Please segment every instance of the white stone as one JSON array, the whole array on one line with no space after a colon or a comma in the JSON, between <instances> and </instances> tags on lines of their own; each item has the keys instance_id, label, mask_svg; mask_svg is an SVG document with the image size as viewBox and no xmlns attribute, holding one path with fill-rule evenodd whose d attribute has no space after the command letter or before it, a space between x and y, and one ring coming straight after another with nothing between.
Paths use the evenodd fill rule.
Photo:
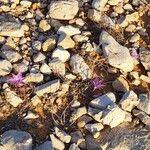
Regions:
<instances>
[{"instance_id":1,"label":"white stone","mask_svg":"<svg viewBox=\"0 0 150 150\"><path fill-rule=\"evenodd\" d=\"M123 0L109 0L108 3L108 4L113 6L117 5L121 2L123 2Z\"/></svg>"},{"instance_id":2,"label":"white stone","mask_svg":"<svg viewBox=\"0 0 150 150\"><path fill-rule=\"evenodd\" d=\"M66 25L68 26L62 26L58 29L57 34L65 34L69 36L73 36L74 35L82 33L81 32L79 28L74 27L70 25Z\"/></svg>"},{"instance_id":3,"label":"white stone","mask_svg":"<svg viewBox=\"0 0 150 150\"><path fill-rule=\"evenodd\" d=\"M32 2L27 0L21 0L20 3L23 7L29 8L32 4Z\"/></svg>"},{"instance_id":4,"label":"white stone","mask_svg":"<svg viewBox=\"0 0 150 150\"><path fill-rule=\"evenodd\" d=\"M65 148L65 146L63 142L58 139L52 134L50 136L52 143L53 147L58 150L64 150Z\"/></svg>"},{"instance_id":5,"label":"white stone","mask_svg":"<svg viewBox=\"0 0 150 150\"><path fill-rule=\"evenodd\" d=\"M74 41L77 42L86 42L90 39L86 36L82 35L74 35L73 38Z\"/></svg>"},{"instance_id":6,"label":"white stone","mask_svg":"<svg viewBox=\"0 0 150 150\"><path fill-rule=\"evenodd\" d=\"M97 10L101 12L103 11L105 6L108 1L109 0L93 0L92 3L92 7Z\"/></svg>"},{"instance_id":7,"label":"white stone","mask_svg":"<svg viewBox=\"0 0 150 150\"><path fill-rule=\"evenodd\" d=\"M76 54L72 56L70 62L71 68L72 66L72 70L75 74L79 74L82 78L83 80L88 79L90 79L92 77L92 73L89 67L85 62L84 60L80 55Z\"/></svg>"},{"instance_id":8,"label":"white stone","mask_svg":"<svg viewBox=\"0 0 150 150\"><path fill-rule=\"evenodd\" d=\"M104 52L104 56L108 59L108 63L112 66L120 69L124 71L124 72L128 72L132 71L134 67L134 63L133 59L130 54L128 48L125 47L121 45L110 35L105 31L102 31L101 35L100 36L100 44L102 44L103 52Z\"/></svg>"},{"instance_id":9,"label":"white stone","mask_svg":"<svg viewBox=\"0 0 150 150\"><path fill-rule=\"evenodd\" d=\"M148 94L140 94L139 97L140 102L139 103L137 107L139 109L143 111L149 115L150 115L150 93L146 93Z\"/></svg>"},{"instance_id":10,"label":"white stone","mask_svg":"<svg viewBox=\"0 0 150 150\"><path fill-rule=\"evenodd\" d=\"M10 62L6 60L0 60L0 76L4 76L10 73L12 69L12 66Z\"/></svg>"},{"instance_id":11,"label":"white stone","mask_svg":"<svg viewBox=\"0 0 150 150\"><path fill-rule=\"evenodd\" d=\"M91 101L89 105L95 108L98 108L102 110L106 109L108 105L114 105L114 104L116 100L116 98L114 94L112 93L108 93L106 94L94 99L94 100Z\"/></svg>"},{"instance_id":12,"label":"white stone","mask_svg":"<svg viewBox=\"0 0 150 150\"><path fill-rule=\"evenodd\" d=\"M30 111L28 111L27 115L23 118L26 120L32 119L36 119L40 116Z\"/></svg>"},{"instance_id":13,"label":"white stone","mask_svg":"<svg viewBox=\"0 0 150 150\"><path fill-rule=\"evenodd\" d=\"M74 0L67 1L63 0L61 1L55 1L51 2L51 3L49 7L49 16L54 19L63 20L68 20L73 19L78 12L79 8L78 3L78 1Z\"/></svg>"},{"instance_id":14,"label":"white stone","mask_svg":"<svg viewBox=\"0 0 150 150\"><path fill-rule=\"evenodd\" d=\"M35 92L38 96L42 96L46 93L52 93L56 92L59 88L60 84L60 80L56 79L57 80L50 81L44 84L40 85L35 88Z\"/></svg>"},{"instance_id":15,"label":"white stone","mask_svg":"<svg viewBox=\"0 0 150 150\"><path fill-rule=\"evenodd\" d=\"M59 47L55 49L52 54L52 58L58 58L63 62L65 62L69 60L70 58L70 53L66 50L61 47Z\"/></svg>"},{"instance_id":16,"label":"white stone","mask_svg":"<svg viewBox=\"0 0 150 150\"><path fill-rule=\"evenodd\" d=\"M26 132L22 131L13 130L9 130L7 131L2 134L0 139L2 147L0 147L1 150L32 150L32 138L30 134Z\"/></svg>"},{"instance_id":17,"label":"white stone","mask_svg":"<svg viewBox=\"0 0 150 150\"><path fill-rule=\"evenodd\" d=\"M60 130L60 129L56 127L54 128L56 136L63 142L66 143L70 143L71 139L71 136L69 135L65 132Z\"/></svg>"},{"instance_id":18,"label":"white stone","mask_svg":"<svg viewBox=\"0 0 150 150\"><path fill-rule=\"evenodd\" d=\"M52 147L52 142L51 141L47 141L45 142L36 148L35 150L54 150L53 145Z\"/></svg>"},{"instance_id":19,"label":"white stone","mask_svg":"<svg viewBox=\"0 0 150 150\"><path fill-rule=\"evenodd\" d=\"M44 74L49 75L53 72L52 71L49 66L45 63L43 63L40 68L40 72Z\"/></svg>"},{"instance_id":20,"label":"white stone","mask_svg":"<svg viewBox=\"0 0 150 150\"><path fill-rule=\"evenodd\" d=\"M38 62L42 61L46 59L46 57L43 53L39 52L37 54L33 55L33 60L34 62Z\"/></svg>"},{"instance_id":21,"label":"white stone","mask_svg":"<svg viewBox=\"0 0 150 150\"><path fill-rule=\"evenodd\" d=\"M136 93L133 92L135 91L128 91L130 92L126 92L123 96L120 102L121 107L123 110L131 112L133 108L137 106L139 103L138 97L137 97Z\"/></svg>"}]
</instances>

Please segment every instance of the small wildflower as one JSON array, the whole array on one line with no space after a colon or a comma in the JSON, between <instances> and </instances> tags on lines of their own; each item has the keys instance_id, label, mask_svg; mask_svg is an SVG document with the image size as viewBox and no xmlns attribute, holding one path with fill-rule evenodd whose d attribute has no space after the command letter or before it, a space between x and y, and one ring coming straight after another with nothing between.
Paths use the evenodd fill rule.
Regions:
<instances>
[{"instance_id":1,"label":"small wildflower","mask_svg":"<svg viewBox=\"0 0 150 150\"><path fill-rule=\"evenodd\" d=\"M132 50L131 52L131 56L136 59L140 59L138 58L140 57L136 50Z\"/></svg>"},{"instance_id":2,"label":"small wildflower","mask_svg":"<svg viewBox=\"0 0 150 150\"><path fill-rule=\"evenodd\" d=\"M91 80L91 84L93 85L93 91L94 91L98 89L99 89L99 90L104 88L105 86L104 82L102 82L104 81L98 78L94 78L96 79Z\"/></svg>"},{"instance_id":3,"label":"small wildflower","mask_svg":"<svg viewBox=\"0 0 150 150\"><path fill-rule=\"evenodd\" d=\"M20 86L25 84L23 80L24 80L24 77L23 77L21 72L17 74L15 75L16 74L12 74L12 76L9 80L8 78L8 83L12 84L13 85Z\"/></svg>"}]
</instances>

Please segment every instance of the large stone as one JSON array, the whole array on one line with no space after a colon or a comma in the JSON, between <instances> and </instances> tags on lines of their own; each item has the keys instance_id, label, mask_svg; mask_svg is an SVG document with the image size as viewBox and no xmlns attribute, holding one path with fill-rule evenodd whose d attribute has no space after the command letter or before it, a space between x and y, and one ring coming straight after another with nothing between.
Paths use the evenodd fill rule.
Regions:
<instances>
[{"instance_id":1,"label":"large stone","mask_svg":"<svg viewBox=\"0 0 150 150\"><path fill-rule=\"evenodd\" d=\"M35 93L39 96L43 96L43 94L48 93L52 93L56 92L59 88L60 84L60 80L56 79L56 80L51 81L44 84L40 85L35 88Z\"/></svg>"},{"instance_id":2,"label":"large stone","mask_svg":"<svg viewBox=\"0 0 150 150\"><path fill-rule=\"evenodd\" d=\"M108 63L112 66L120 69L124 71L124 72L128 72L132 71L134 67L134 63L133 59L130 54L128 48L125 47L121 45L110 35L105 31L102 31L101 35L100 36L100 44L102 44L103 52L104 52L104 56L108 59Z\"/></svg>"},{"instance_id":3,"label":"large stone","mask_svg":"<svg viewBox=\"0 0 150 150\"><path fill-rule=\"evenodd\" d=\"M143 111L149 115L150 115L150 92L146 94L140 94L139 97L140 102L139 103L137 106L137 108Z\"/></svg>"},{"instance_id":4,"label":"large stone","mask_svg":"<svg viewBox=\"0 0 150 150\"><path fill-rule=\"evenodd\" d=\"M1 143L0 150L32 150L32 138L30 134L26 132L22 131L13 130L9 130L7 131L2 134L0 139Z\"/></svg>"},{"instance_id":5,"label":"large stone","mask_svg":"<svg viewBox=\"0 0 150 150\"><path fill-rule=\"evenodd\" d=\"M140 60L142 64L145 68L145 69L150 71L150 51L146 49L142 50L141 48L140 50Z\"/></svg>"},{"instance_id":6,"label":"large stone","mask_svg":"<svg viewBox=\"0 0 150 150\"><path fill-rule=\"evenodd\" d=\"M6 60L0 60L0 76L4 76L10 73L12 69L12 66L10 62Z\"/></svg>"},{"instance_id":7,"label":"large stone","mask_svg":"<svg viewBox=\"0 0 150 150\"><path fill-rule=\"evenodd\" d=\"M106 109L108 105L114 105L114 104L116 100L116 98L114 94L112 93L108 93L106 94L94 99L94 100L91 101L89 105L93 107L98 108L102 110Z\"/></svg>"},{"instance_id":8,"label":"large stone","mask_svg":"<svg viewBox=\"0 0 150 150\"><path fill-rule=\"evenodd\" d=\"M71 68L72 66L72 70L75 74L79 74L82 78L83 80L88 79L90 79L92 77L92 73L89 67L85 62L84 60L80 55L76 54L72 56L70 62Z\"/></svg>"},{"instance_id":9,"label":"large stone","mask_svg":"<svg viewBox=\"0 0 150 150\"><path fill-rule=\"evenodd\" d=\"M60 1L55 1L51 2L49 9L49 16L54 19L63 20L68 20L73 19L78 12L79 8L78 3L79 2L75 0L71 0L67 1L64 0Z\"/></svg>"},{"instance_id":10,"label":"large stone","mask_svg":"<svg viewBox=\"0 0 150 150\"><path fill-rule=\"evenodd\" d=\"M11 16L12 17L5 15L1 15L0 18L0 35L3 36L9 36L16 37L20 37L24 36L24 31L22 26L20 22Z\"/></svg>"}]
</instances>

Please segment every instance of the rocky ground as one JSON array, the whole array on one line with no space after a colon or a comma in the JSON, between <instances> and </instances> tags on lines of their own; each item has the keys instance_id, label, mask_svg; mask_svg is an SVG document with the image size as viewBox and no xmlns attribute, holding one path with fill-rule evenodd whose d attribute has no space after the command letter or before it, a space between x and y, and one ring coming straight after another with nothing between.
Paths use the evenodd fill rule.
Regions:
<instances>
[{"instance_id":1,"label":"rocky ground","mask_svg":"<svg viewBox=\"0 0 150 150\"><path fill-rule=\"evenodd\" d=\"M150 0L44 0L0 0L0 136L0 150L104 150L150 150L150 44Z\"/></svg>"}]
</instances>

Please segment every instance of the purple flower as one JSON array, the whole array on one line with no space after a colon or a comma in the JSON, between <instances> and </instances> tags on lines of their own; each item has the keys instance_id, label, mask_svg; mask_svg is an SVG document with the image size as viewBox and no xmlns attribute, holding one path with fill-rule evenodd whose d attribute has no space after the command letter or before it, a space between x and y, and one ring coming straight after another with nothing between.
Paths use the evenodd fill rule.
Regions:
<instances>
[{"instance_id":1,"label":"purple flower","mask_svg":"<svg viewBox=\"0 0 150 150\"><path fill-rule=\"evenodd\" d=\"M140 59L138 58L140 57L136 50L132 50L131 52L131 56L136 59Z\"/></svg>"},{"instance_id":2,"label":"purple flower","mask_svg":"<svg viewBox=\"0 0 150 150\"><path fill-rule=\"evenodd\" d=\"M97 90L98 88L100 90L104 88L105 86L105 84L104 84L103 80L99 79L101 78L96 78L92 80L91 79L91 83L93 86L93 91Z\"/></svg>"},{"instance_id":3,"label":"purple flower","mask_svg":"<svg viewBox=\"0 0 150 150\"><path fill-rule=\"evenodd\" d=\"M23 80L24 80L24 76L23 78L21 71L20 73L16 74L18 75L12 74L12 76L9 80L8 78L8 83L12 84L13 85L20 86L25 84Z\"/></svg>"}]
</instances>

